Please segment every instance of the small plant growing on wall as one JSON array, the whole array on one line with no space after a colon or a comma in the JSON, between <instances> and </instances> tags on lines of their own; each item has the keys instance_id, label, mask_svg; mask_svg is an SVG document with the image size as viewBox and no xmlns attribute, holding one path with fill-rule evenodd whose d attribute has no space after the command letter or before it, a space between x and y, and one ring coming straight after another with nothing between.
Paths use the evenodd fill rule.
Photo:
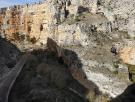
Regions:
<instances>
[{"instance_id":1,"label":"small plant growing on wall","mask_svg":"<svg viewBox=\"0 0 135 102\"><path fill-rule=\"evenodd\" d=\"M76 23L77 22L81 20L80 19L77 15L75 18Z\"/></svg>"},{"instance_id":2,"label":"small plant growing on wall","mask_svg":"<svg viewBox=\"0 0 135 102\"><path fill-rule=\"evenodd\" d=\"M40 31L43 31L43 25L41 23L40 27Z\"/></svg>"},{"instance_id":3,"label":"small plant growing on wall","mask_svg":"<svg viewBox=\"0 0 135 102\"><path fill-rule=\"evenodd\" d=\"M32 32L31 31L31 26L28 26L28 33Z\"/></svg>"},{"instance_id":4,"label":"small plant growing on wall","mask_svg":"<svg viewBox=\"0 0 135 102\"><path fill-rule=\"evenodd\" d=\"M119 68L119 63L121 62L118 61L114 61L113 64L114 68L117 68L115 69Z\"/></svg>"},{"instance_id":5,"label":"small plant growing on wall","mask_svg":"<svg viewBox=\"0 0 135 102\"><path fill-rule=\"evenodd\" d=\"M26 35L26 39L29 43L30 41L30 36L28 35Z\"/></svg>"},{"instance_id":6,"label":"small plant growing on wall","mask_svg":"<svg viewBox=\"0 0 135 102\"><path fill-rule=\"evenodd\" d=\"M26 37L27 41L33 44L35 44L37 40L36 39L35 37L31 38L30 37L28 34Z\"/></svg>"},{"instance_id":7,"label":"small plant growing on wall","mask_svg":"<svg viewBox=\"0 0 135 102\"><path fill-rule=\"evenodd\" d=\"M133 82L135 82L135 65L133 65L127 64L128 68L129 75L129 79Z\"/></svg>"},{"instance_id":8,"label":"small plant growing on wall","mask_svg":"<svg viewBox=\"0 0 135 102\"><path fill-rule=\"evenodd\" d=\"M32 38L31 39L31 43L34 44L36 43L36 38L34 37Z\"/></svg>"},{"instance_id":9,"label":"small plant growing on wall","mask_svg":"<svg viewBox=\"0 0 135 102\"><path fill-rule=\"evenodd\" d=\"M18 33L20 32L14 32L16 33L12 33L14 40L19 41L23 41L25 39L25 35Z\"/></svg>"}]
</instances>

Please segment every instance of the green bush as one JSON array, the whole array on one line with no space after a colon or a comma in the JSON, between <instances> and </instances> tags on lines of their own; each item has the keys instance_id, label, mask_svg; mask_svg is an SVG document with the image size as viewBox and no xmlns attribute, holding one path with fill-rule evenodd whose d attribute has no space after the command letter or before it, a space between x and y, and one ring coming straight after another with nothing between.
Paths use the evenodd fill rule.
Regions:
<instances>
[{"instance_id":1,"label":"green bush","mask_svg":"<svg viewBox=\"0 0 135 102\"><path fill-rule=\"evenodd\" d=\"M116 69L119 68L119 63L121 62L118 61L117 61L113 62L114 69L115 67Z\"/></svg>"},{"instance_id":2,"label":"green bush","mask_svg":"<svg viewBox=\"0 0 135 102\"><path fill-rule=\"evenodd\" d=\"M130 80L134 82L135 82L135 65L132 65L128 64L129 77Z\"/></svg>"},{"instance_id":3,"label":"green bush","mask_svg":"<svg viewBox=\"0 0 135 102\"><path fill-rule=\"evenodd\" d=\"M76 15L75 20L76 22L80 21L79 17L77 16Z\"/></svg>"},{"instance_id":4,"label":"green bush","mask_svg":"<svg viewBox=\"0 0 135 102\"><path fill-rule=\"evenodd\" d=\"M118 70L116 70L112 72L114 73L112 74L116 74L117 75L119 73Z\"/></svg>"}]
</instances>

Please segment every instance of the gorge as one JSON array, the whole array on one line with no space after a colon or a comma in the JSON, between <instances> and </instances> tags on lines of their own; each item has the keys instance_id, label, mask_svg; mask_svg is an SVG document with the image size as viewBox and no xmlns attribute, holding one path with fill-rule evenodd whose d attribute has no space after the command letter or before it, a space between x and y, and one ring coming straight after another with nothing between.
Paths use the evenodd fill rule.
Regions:
<instances>
[{"instance_id":1,"label":"gorge","mask_svg":"<svg viewBox=\"0 0 135 102\"><path fill-rule=\"evenodd\" d=\"M1 39L5 39L7 41L1 43L0 46L3 51L0 51L2 57L0 59L2 70L2 68L6 68L6 71L10 71L17 62L18 59L21 56L26 53L29 53L35 56L30 63L28 62L17 79L13 87L13 91L11 91L11 101L15 102L20 101L25 102L30 101L39 102L44 100L46 102L83 102L88 100L91 102L106 102L110 101L115 102L134 102L134 93L130 90L134 90L135 74L135 28L135 8L134 10L135 1L133 0L63 0L46 0L41 2L33 4L20 5L16 5L12 7L2 8L0 10L0 33ZM11 46L16 46L15 51L4 52L9 48L8 46L2 47L9 44L5 43L6 42L14 45ZM29 87L28 92L29 94L27 100L23 100L27 92L27 89L22 90L20 86L26 88L27 84ZM111 53L111 48L114 47L117 51L117 55ZM15 55L9 56L8 52L9 53L15 53ZM71 87L67 87L68 83L71 83ZM71 100L67 96L71 94ZM51 96L54 97L51 101L50 97ZM38 82L41 86L38 88ZM0 72L0 76L4 75ZM18 100L20 96L22 100ZM37 82L40 78L42 80ZM44 61L44 64L40 63ZM36 63L31 63L34 61ZM14 58L17 56L18 58ZM19 90L21 90L19 94ZM46 95L49 94L50 96Z\"/></svg>"}]
</instances>

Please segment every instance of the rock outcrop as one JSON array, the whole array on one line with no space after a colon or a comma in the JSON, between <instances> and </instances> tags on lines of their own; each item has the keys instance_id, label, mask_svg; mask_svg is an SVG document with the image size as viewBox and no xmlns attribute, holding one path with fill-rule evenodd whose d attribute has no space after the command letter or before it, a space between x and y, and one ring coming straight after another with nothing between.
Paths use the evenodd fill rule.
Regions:
<instances>
[{"instance_id":1,"label":"rock outcrop","mask_svg":"<svg viewBox=\"0 0 135 102\"><path fill-rule=\"evenodd\" d=\"M30 50L28 51L34 50L39 48L43 48L46 44L50 52L54 52L59 57L60 63L63 63L67 65L72 73L72 76L85 86L85 87L89 87L89 85L87 86L87 81L82 79L85 77L85 73L80 73L81 71L75 68L79 66L75 60L71 60L72 53L68 54L71 55L67 57L61 47L64 47L72 50L78 54L79 58L82 62L82 68L86 74L89 80L92 80L99 88L99 90L106 94L106 93L111 97L115 97L123 92L125 88L129 85L128 74L128 67L123 63L131 64L135 65L134 52L134 35L135 37L134 30L134 0L81 0L46 0L41 3L22 5L6 8L2 8L0 11L0 35L4 38L15 44L22 51ZM110 51L112 45L115 45L119 55L113 55ZM48 40L49 44L48 46L47 42L48 37L52 39L57 42L57 44L52 42L51 40ZM125 45L131 42L133 46ZM118 45L116 44L120 42L122 45L122 47ZM121 62L120 57L122 60ZM102 80L99 79L102 78Z\"/></svg>"},{"instance_id":2,"label":"rock outcrop","mask_svg":"<svg viewBox=\"0 0 135 102\"><path fill-rule=\"evenodd\" d=\"M133 17L134 11L134 1L132 0L123 0L120 2L117 0L100 0L102 1L96 0L81 0L77 1L73 0L59 0L61 1L55 0L48 0L38 4L27 5L21 6L17 6L6 8L2 8L0 14L1 14L0 19L0 27L1 25L0 31L2 36L13 40L14 36L18 36L25 35L25 37L27 37L34 38L40 42L45 43L46 43L47 37L51 37L56 39L57 40L63 40L62 42L63 44L65 40L60 38L69 35L66 33L70 33L73 37L69 36L71 37L70 42L72 43L74 42L82 39L81 32L77 33L76 32L78 27L79 26L75 25L70 26L71 28L68 27L70 25L66 25L62 23L68 18L73 17L72 19L76 19L78 16L84 12L90 12L94 14L98 13L102 13L106 19L106 22L101 22L97 24L103 25L104 28L107 28L105 29L101 29L105 31L109 30L110 32L114 29L116 29L120 31L123 31L128 32L129 36L134 36L134 15ZM68 30L67 28L66 30L64 26L67 26ZM64 33L65 35L62 34Z\"/></svg>"},{"instance_id":3,"label":"rock outcrop","mask_svg":"<svg viewBox=\"0 0 135 102\"><path fill-rule=\"evenodd\" d=\"M82 27L87 26L88 26L88 29L98 26L100 30L110 31L111 27L111 23L109 23L107 19L105 18L107 17L99 17L102 19L106 19L106 20L101 21L99 22L97 21L99 18L95 19L95 22L89 22L92 23L88 25L75 23L80 15L85 12L90 12L94 13L96 17L101 16L95 14L97 11L97 0L89 1L82 0L78 1L72 0L65 0L67 1L61 0L60 1L54 0L47 0L40 4L27 5L21 6L17 6L6 8L2 8L1 10L0 23L1 27L0 28L0 32L2 37L6 37L9 40L19 40L27 41L25 40L37 42L37 45L44 44L46 44L48 36L54 39L60 43L65 45L65 44L69 45L73 44L77 44L88 45L87 41L87 35L82 32ZM70 22L73 24L64 23L65 21ZM110 28L107 27L107 25L110 25ZM72 21L69 20L71 19Z\"/></svg>"},{"instance_id":4,"label":"rock outcrop","mask_svg":"<svg viewBox=\"0 0 135 102\"><path fill-rule=\"evenodd\" d=\"M48 38L47 49L45 50L39 50L31 52L31 53L34 57L30 58L30 60L25 62L26 63L21 73L16 81L14 86L10 94L10 102L16 102L21 100L22 102L31 101L46 101L50 102L50 101L54 102L57 100L61 101L59 102L64 102L68 101L72 102L76 102L99 101L103 102L102 97L103 97L101 92L99 91L97 86L86 78L85 74L81 68L81 63L77 56L75 52L59 47L56 42L51 39Z\"/></svg>"},{"instance_id":5,"label":"rock outcrop","mask_svg":"<svg viewBox=\"0 0 135 102\"><path fill-rule=\"evenodd\" d=\"M135 58L134 60L135 56L135 48L133 47L126 47L122 49L120 53L121 60L122 58L124 62L128 64L135 65Z\"/></svg>"}]
</instances>

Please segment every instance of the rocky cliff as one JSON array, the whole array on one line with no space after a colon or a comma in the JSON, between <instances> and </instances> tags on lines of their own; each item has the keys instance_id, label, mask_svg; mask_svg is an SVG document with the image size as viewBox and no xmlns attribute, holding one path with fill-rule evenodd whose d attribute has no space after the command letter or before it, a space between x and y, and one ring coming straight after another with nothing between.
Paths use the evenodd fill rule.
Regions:
<instances>
[{"instance_id":1,"label":"rocky cliff","mask_svg":"<svg viewBox=\"0 0 135 102\"><path fill-rule=\"evenodd\" d=\"M74 43L78 41L78 42L82 43L83 42L79 40L85 39L85 37L82 37L81 34L82 30L81 29L80 24L76 24L75 21L80 20L79 16L83 15L81 19L89 21L89 25L93 25L97 27L98 29L99 30L112 32L112 30L124 31L128 33L131 37L135 36L134 31L134 1L132 0L123 0L120 2L117 0L86 0L77 0L79 1L71 0L47 0L38 4L34 4L21 6L20 5L12 7L6 8L2 8L0 11L0 31L2 36L13 40L16 35L20 36L24 34L26 38L27 37L33 38L39 42L44 43L46 43L45 40L48 36L50 36L56 39L60 42L65 43ZM89 15L91 19L94 18L93 20L87 19L87 15L83 14L87 12L91 13L93 14ZM66 41L63 39L65 35L68 39L68 36L70 36L70 41ZM68 23L63 23L67 20ZM70 33L71 35L67 34L65 33ZM71 23L70 25L69 27L69 23Z\"/></svg>"},{"instance_id":2,"label":"rocky cliff","mask_svg":"<svg viewBox=\"0 0 135 102\"><path fill-rule=\"evenodd\" d=\"M13 7L5 8L0 9L0 31L1 37L5 38L13 43L17 46L23 51L36 49L39 48L43 48L47 43L48 37L55 40L59 45L71 50L75 51L78 55L82 63L82 67L85 72L88 79L94 82L104 94L106 94L110 97L115 97L123 92L125 88L129 85L128 71L127 64L135 65L135 58L134 60L135 52L135 44L134 42L135 32L134 26L135 28L134 9L134 4L135 4L134 0L120 0L122 1L116 0L47 0L42 2L34 4L26 5L21 6L19 5ZM117 50L117 55L111 54L110 50L113 45Z\"/></svg>"},{"instance_id":3,"label":"rocky cliff","mask_svg":"<svg viewBox=\"0 0 135 102\"><path fill-rule=\"evenodd\" d=\"M85 45L87 44L85 40L87 39L87 35L82 34L83 27L87 26L89 30L98 27L99 30L110 31L112 30L112 26L111 22L104 13L103 15L100 14L95 14L99 11L98 10L97 0L87 0L89 1L82 0L78 1L72 0L65 0L67 1L59 0L47 0L42 3L38 4L20 6L16 6L7 8L2 8L0 14L1 12L0 21L1 28L0 31L2 36L5 37L10 40L14 40L15 36L18 40L22 40L27 39L34 41L33 40L37 41L37 43L41 43L45 44L46 42L47 37L55 38L59 43L66 44L76 44L81 43L79 44ZM86 15L85 21L89 19L89 24L85 24L81 23L82 24L75 23L80 19L81 19L85 18L85 12L89 13L91 12L94 14ZM94 19L94 21L90 20L89 16ZM21 36L21 39L18 37ZM93 27L90 26L94 25L93 26ZM66 40L69 39L68 41Z\"/></svg>"}]
</instances>

